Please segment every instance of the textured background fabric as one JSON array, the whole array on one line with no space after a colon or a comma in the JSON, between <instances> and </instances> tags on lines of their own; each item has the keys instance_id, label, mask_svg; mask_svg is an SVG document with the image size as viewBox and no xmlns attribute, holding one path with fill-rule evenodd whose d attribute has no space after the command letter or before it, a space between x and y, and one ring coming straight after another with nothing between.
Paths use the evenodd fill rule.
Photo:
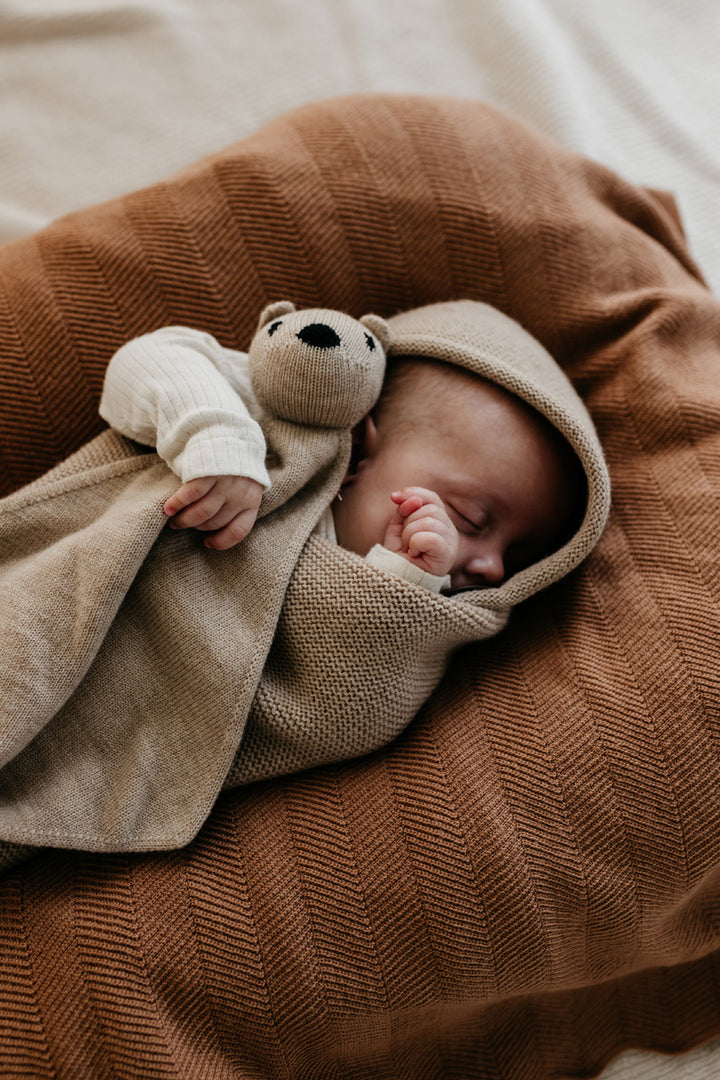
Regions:
<instances>
[{"instance_id":1,"label":"textured background fabric","mask_svg":"<svg viewBox=\"0 0 720 1080\"><path fill-rule=\"evenodd\" d=\"M717 968L718 752L719 683L717 670L720 401L716 372L720 306L699 280L667 205L480 104L447 100L354 98L301 110L169 182L79 215L0 251L3 469L8 488L30 478L98 429L94 413L104 363L122 338L167 321L199 323L229 345L246 347L258 309L271 298L380 313L461 295L487 300L523 322L564 365L589 404L605 446L614 484L614 513L601 545L576 575L522 608L501 638L459 653L439 691L397 743L368 759L227 795L188 851L130 858L48 854L2 883L2 989L14 1024L0 1050L8 1075L105 1075L152 1066L157 1076L547 1077L594 1073L627 1045L676 1051L720 1033Z\"/></svg>"}]
</instances>

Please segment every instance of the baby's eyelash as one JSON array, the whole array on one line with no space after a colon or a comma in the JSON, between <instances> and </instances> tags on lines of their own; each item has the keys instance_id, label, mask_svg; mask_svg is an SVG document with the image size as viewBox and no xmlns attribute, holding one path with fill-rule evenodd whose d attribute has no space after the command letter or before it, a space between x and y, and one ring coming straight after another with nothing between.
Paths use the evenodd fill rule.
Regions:
<instances>
[{"instance_id":1,"label":"baby's eyelash","mask_svg":"<svg viewBox=\"0 0 720 1080\"><path fill-rule=\"evenodd\" d=\"M474 531L480 532L488 526L488 515L484 513L479 516L478 520L474 520L453 506L452 508L455 514L470 528Z\"/></svg>"},{"instance_id":2,"label":"baby's eyelash","mask_svg":"<svg viewBox=\"0 0 720 1080\"><path fill-rule=\"evenodd\" d=\"M475 521L465 518L469 523L473 529L479 532L485 529L488 523L487 518L484 518L480 521Z\"/></svg>"}]
</instances>

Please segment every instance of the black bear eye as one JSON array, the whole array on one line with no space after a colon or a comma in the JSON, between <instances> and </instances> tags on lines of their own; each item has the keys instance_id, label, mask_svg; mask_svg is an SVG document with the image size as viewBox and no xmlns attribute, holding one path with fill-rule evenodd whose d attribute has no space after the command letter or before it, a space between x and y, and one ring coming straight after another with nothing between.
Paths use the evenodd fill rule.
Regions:
<instances>
[{"instance_id":1,"label":"black bear eye","mask_svg":"<svg viewBox=\"0 0 720 1080\"><path fill-rule=\"evenodd\" d=\"M369 334L365 333L366 342L370 351L375 351L376 345L374 338Z\"/></svg>"},{"instance_id":2,"label":"black bear eye","mask_svg":"<svg viewBox=\"0 0 720 1080\"><path fill-rule=\"evenodd\" d=\"M282 320L275 320L268 328L268 336L272 336L275 332L282 324Z\"/></svg>"}]
</instances>

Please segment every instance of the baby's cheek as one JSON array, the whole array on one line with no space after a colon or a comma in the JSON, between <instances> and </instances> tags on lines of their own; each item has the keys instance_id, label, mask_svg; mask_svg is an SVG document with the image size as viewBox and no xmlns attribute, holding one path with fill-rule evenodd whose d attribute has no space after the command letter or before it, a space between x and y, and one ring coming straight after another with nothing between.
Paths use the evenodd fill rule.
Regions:
<instances>
[{"instance_id":1,"label":"baby's cheek","mask_svg":"<svg viewBox=\"0 0 720 1080\"><path fill-rule=\"evenodd\" d=\"M331 508L337 543L342 547L361 555L366 555L375 542L382 543L384 534L378 539L372 535L369 525L369 516L359 508L359 501L351 484L333 502Z\"/></svg>"}]
</instances>

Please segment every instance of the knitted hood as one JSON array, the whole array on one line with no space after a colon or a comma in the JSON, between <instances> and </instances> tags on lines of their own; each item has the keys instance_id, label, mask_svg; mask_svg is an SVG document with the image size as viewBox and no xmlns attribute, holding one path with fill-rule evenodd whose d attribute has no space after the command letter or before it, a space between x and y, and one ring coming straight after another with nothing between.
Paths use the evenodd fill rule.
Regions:
<instances>
[{"instance_id":1,"label":"knitted hood","mask_svg":"<svg viewBox=\"0 0 720 1080\"><path fill-rule=\"evenodd\" d=\"M561 548L513 576L496 588L486 588L476 594L474 601L490 608L513 606L565 576L585 558L596 544L605 526L610 506L610 480L600 444L592 420L580 397L563 371L545 348L518 323L497 309L481 302L461 300L429 305L400 314L388 320L391 335L388 356L425 356L464 367L519 397L543 415L565 438L581 463L587 482L587 502L584 515L576 531Z\"/></svg>"}]
</instances>

